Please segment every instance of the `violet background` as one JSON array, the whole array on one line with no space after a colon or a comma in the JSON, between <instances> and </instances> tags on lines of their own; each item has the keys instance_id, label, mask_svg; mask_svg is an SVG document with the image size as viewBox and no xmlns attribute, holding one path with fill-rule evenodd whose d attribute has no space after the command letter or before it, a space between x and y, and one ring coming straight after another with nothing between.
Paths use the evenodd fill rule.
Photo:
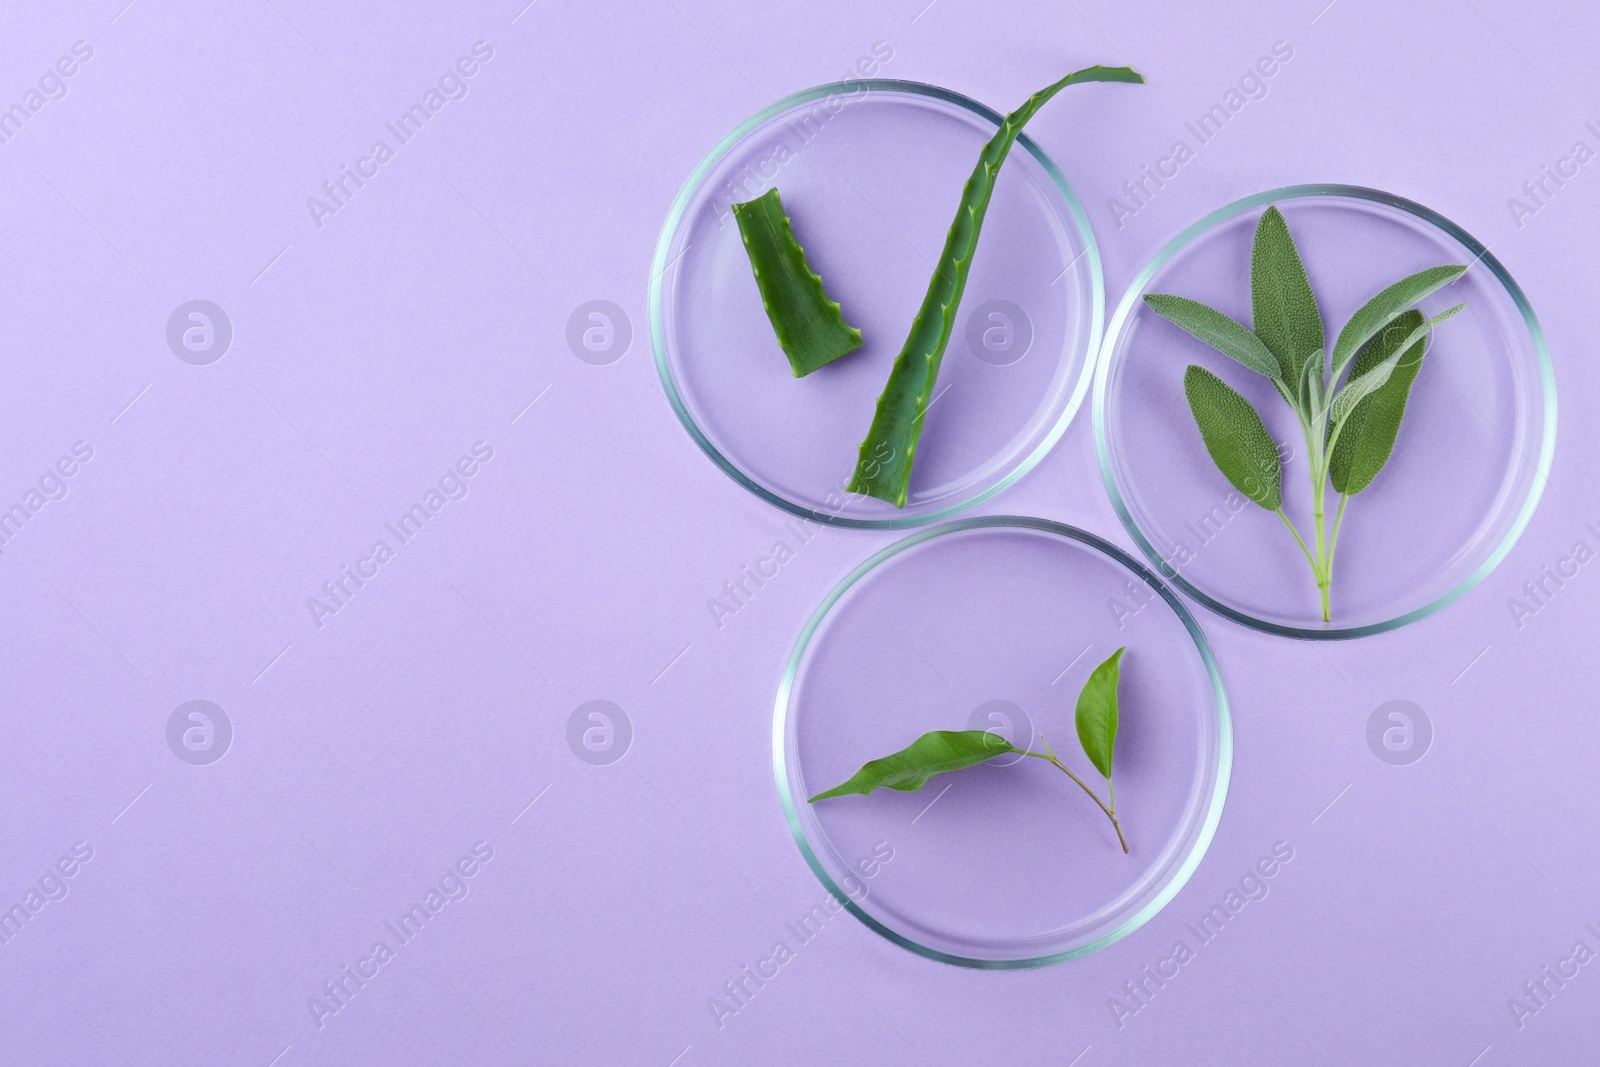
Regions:
<instances>
[{"instance_id":1,"label":"violet background","mask_svg":"<svg viewBox=\"0 0 1600 1067\"><path fill-rule=\"evenodd\" d=\"M15 901L78 840L95 855L0 951L0 1061L7 1064L802 1063L1578 1064L1594 1061L1600 977L1587 965L1519 1030L1506 1001L1600 925L1593 633L1600 586L1586 567L1519 628L1507 600L1594 531L1592 394L1594 163L1518 226L1506 203L1600 121L1593 13L1496 1L1125 4L752 5L695 2L408 5L97 0L7 9L0 34L0 101L9 107L78 39L95 54L1 152L0 324L8 386L0 396L0 497L10 503L80 439L95 455L0 553L7 765L0 796L0 900ZM774 98L841 75L880 40L894 48L884 76L932 81L1005 108L1069 68L1132 62L1152 83L1063 99L1029 125L1089 207L1106 265L1108 302L1172 232L1253 189L1320 180L1377 186L1426 203L1483 239L1521 282L1547 329L1566 415L1550 486L1522 541L1477 591L1433 618L1380 638L1316 647L1255 635L1202 612L1232 697L1237 745L1229 801L1210 853L1169 909L1114 947L1064 966L1001 975L934 965L838 917L719 1029L706 1004L824 896L782 825L770 764L770 700L793 635L826 588L894 535L827 530L719 631L704 603L781 534L785 517L740 489L700 455L661 396L646 337L645 284L657 231L682 178L725 131ZM1128 543L1103 494L1083 413L1045 463L982 511L1045 515ZM304 203L480 39L495 57L339 214L315 227ZM344 609L315 628L304 604L479 439L495 457ZM305 1003L480 839L495 858L321 1030ZM1106 203L1280 40L1295 56L1150 204L1118 228ZM1295 859L1120 1030L1106 1004L1282 840ZM176 760L164 737L171 710L197 697L223 706L236 732L225 759L202 768ZM171 310L196 297L218 302L235 328L226 357L202 368L175 359L163 336ZM1365 742L1372 709L1397 697L1417 702L1434 722L1432 751L1406 768L1378 761ZM567 316L590 299L615 300L632 320L632 348L609 367L580 362L566 346ZM567 747L567 717L596 697L624 708L634 735L623 760L591 767Z\"/></svg>"}]
</instances>

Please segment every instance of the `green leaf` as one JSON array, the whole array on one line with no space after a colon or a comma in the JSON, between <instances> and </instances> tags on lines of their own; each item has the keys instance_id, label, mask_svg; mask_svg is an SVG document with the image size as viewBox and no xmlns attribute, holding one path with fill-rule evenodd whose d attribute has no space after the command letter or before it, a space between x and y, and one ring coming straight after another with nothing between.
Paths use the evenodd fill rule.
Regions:
<instances>
[{"instance_id":1,"label":"green leaf","mask_svg":"<svg viewBox=\"0 0 1600 1067\"><path fill-rule=\"evenodd\" d=\"M795 377L802 377L854 350L863 344L859 330L845 322L838 303L827 296L820 278L810 267L775 187L758 198L732 207L766 312Z\"/></svg>"},{"instance_id":2,"label":"green leaf","mask_svg":"<svg viewBox=\"0 0 1600 1067\"><path fill-rule=\"evenodd\" d=\"M1190 365L1183 380L1186 396L1208 452L1231 484L1250 499L1271 512L1281 508L1281 463L1277 447L1257 412L1245 398L1212 373L1199 366Z\"/></svg>"},{"instance_id":3,"label":"green leaf","mask_svg":"<svg viewBox=\"0 0 1600 1067\"><path fill-rule=\"evenodd\" d=\"M1282 214L1275 205L1264 212L1258 224L1253 245L1251 264L1252 323L1254 331L1276 357L1286 382L1298 382L1304 364L1313 354L1322 352L1325 346L1323 323L1303 264Z\"/></svg>"},{"instance_id":4,"label":"green leaf","mask_svg":"<svg viewBox=\"0 0 1600 1067\"><path fill-rule=\"evenodd\" d=\"M1403 355L1417 342L1424 339L1433 328L1463 310L1466 305L1462 303L1424 322L1408 333L1395 345L1393 354L1358 376L1353 376L1333 398L1330 413L1331 433L1336 439L1358 404L1387 383Z\"/></svg>"},{"instance_id":5,"label":"green leaf","mask_svg":"<svg viewBox=\"0 0 1600 1067\"><path fill-rule=\"evenodd\" d=\"M869 432L859 447L857 463L846 490L879 498L898 508L905 507L912 469L927 410L935 394L936 378L948 344L999 170L1024 125L1060 90L1076 84L1095 82L1143 83L1143 77L1129 67L1109 68L1098 65L1072 73L1032 95L1020 108L1006 116L984 148L964 188L956 215L922 301L875 408Z\"/></svg>"},{"instance_id":6,"label":"green leaf","mask_svg":"<svg viewBox=\"0 0 1600 1067\"><path fill-rule=\"evenodd\" d=\"M1342 428L1329 458L1330 478L1336 491L1350 496L1359 493L1371 483L1390 457L1413 384L1420 369L1428 340L1425 335L1402 354L1387 381L1353 409ZM1358 377L1396 354L1399 345L1424 322L1420 310L1412 309L1399 316L1363 346L1350 370L1353 377Z\"/></svg>"},{"instance_id":7,"label":"green leaf","mask_svg":"<svg viewBox=\"0 0 1600 1067\"><path fill-rule=\"evenodd\" d=\"M1429 268L1406 277L1382 290L1358 310L1340 332L1333 351L1333 375L1336 380L1361 347L1391 321L1424 297L1460 277L1469 269L1466 265L1444 265Z\"/></svg>"},{"instance_id":8,"label":"green leaf","mask_svg":"<svg viewBox=\"0 0 1600 1067\"><path fill-rule=\"evenodd\" d=\"M1002 737L984 730L935 731L924 734L904 749L885 757L867 762L846 782L811 797L810 802L848 794L868 794L880 787L909 792L920 790L929 779L935 775L976 765L996 756L1019 751Z\"/></svg>"},{"instance_id":9,"label":"green leaf","mask_svg":"<svg viewBox=\"0 0 1600 1067\"><path fill-rule=\"evenodd\" d=\"M1079 695L1076 708L1076 727L1080 742L1091 763L1109 780L1112 776L1113 757L1119 722L1118 696L1117 691L1120 674L1120 660L1126 647L1118 649L1092 672Z\"/></svg>"},{"instance_id":10,"label":"green leaf","mask_svg":"<svg viewBox=\"0 0 1600 1067\"><path fill-rule=\"evenodd\" d=\"M1144 298L1147 305L1159 315L1203 342L1247 367L1272 379L1281 380L1282 374L1277 358L1255 334L1228 316L1202 303L1187 298L1164 294L1148 294Z\"/></svg>"},{"instance_id":11,"label":"green leaf","mask_svg":"<svg viewBox=\"0 0 1600 1067\"><path fill-rule=\"evenodd\" d=\"M1326 385L1322 355L1320 351L1313 358L1307 360L1302 368L1298 392L1299 406L1308 422L1317 415L1325 400Z\"/></svg>"}]
</instances>

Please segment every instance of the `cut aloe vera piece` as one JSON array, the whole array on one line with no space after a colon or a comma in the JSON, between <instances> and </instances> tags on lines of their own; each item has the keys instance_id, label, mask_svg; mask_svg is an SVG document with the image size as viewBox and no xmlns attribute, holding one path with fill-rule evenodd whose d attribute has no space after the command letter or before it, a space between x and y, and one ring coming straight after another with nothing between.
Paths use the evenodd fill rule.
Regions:
<instances>
[{"instance_id":1,"label":"cut aloe vera piece","mask_svg":"<svg viewBox=\"0 0 1600 1067\"><path fill-rule=\"evenodd\" d=\"M802 377L862 346L861 332L844 320L839 304L828 297L819 275L810 267L780 201L778 190L774 187L756 199L733 205L733 210L767 315L796 378Z\"/></svg>"}]
</instances>

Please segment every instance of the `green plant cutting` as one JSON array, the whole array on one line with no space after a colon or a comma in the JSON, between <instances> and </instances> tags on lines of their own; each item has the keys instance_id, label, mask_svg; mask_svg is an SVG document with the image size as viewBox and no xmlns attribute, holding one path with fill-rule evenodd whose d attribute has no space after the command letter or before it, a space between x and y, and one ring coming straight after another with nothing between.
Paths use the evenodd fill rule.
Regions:
<instances>
[{"instance_id":1,"label":"green plant cutting","mask_svg":"<svg viewBox=\"0 0 1600 1067\"><path fill-rule=\"evenodd\" d=\"M947 348L998 173L1024 125L1049 100L1067 86L1091 82L1144 83L1142 76L1129 67L1111 68L1097 65L1068 75L1036 93L1004 119L984 148L963 190L958 209L924 297L878 401L868 434L859 447L857 465L846 489L904 507L917 448L943 356ZM828 298L817 275L810 269L774 190L733 207L768 316L797 378L850 352L861 343L860 333L843 321L838 304Z\"/></svg>"},{"instance_id":2,"label":"green plant cutting","mask_svg":"<svg viewBox=\"0 0 1600 1067\"><path fill-rule=\"evenodd\" d=\"M858 348L863 343L860 331L844 320L839 304L827 296L820 277L809 265L775 187L754 200L733 205L733 211L766 312L796 378L804 376Z\"/></svg>"},{"instance_id":3,"label":"green plant cutting","mask_svg":"<svg viewBox=\"0 0 1600 1067\"><path fill-rule=\"evenodd\" d=\"M1387 286L1353 314L1327 352L1322 318L1304 266L1282 213L1273 205L1262 214L1255 231L1250 268L1252 330L1205 304L1175 295L1149 294L1143 299L1155 313L1269 381L1296 417L1306 444L1311 482L1312 535L1308 543L1283 509L1281 464L1278 448L1250 401L1209 370L1191 364L1184 373L1184 392L1208 453L1229 482L1254 503L1278 515L1309 564L1319 592L1322 621L1331 622L1331 592L1335 552L1349 499L1369 486L1388 461L1433 329L1465 308L1462 303L1430 318L1411 306L1465 274L1467 265L1444 265L1427 268ZM1330 482L1340 498L1330 526L1326 506L1326 487Z\"/></svg>"},{"instance_id":4,"label":"green plant cutting","mask_svg":"<svg viewBox=\"0 0 1600 1067\"><path fill-rule=\"evenodd\" d=\"M849 780L810 798L809 803L850 794L868 795L876 789L885 788L906 792L919 791L933 776L964 769L1010 753L1045 760L1074 781L1109 819L1124 853L1130 850L1118 819L1112 782L1113 757L1119 724L1118 692L1120 665L1125 648L1121 648L1093 670L1079 695L1075 715L1076 731L1086 757L1105 781L1106 801L1058 758L1042 735L1040 739L1046 751L1042 753L1018 748L997 734L982 730L950 731L942 730L925 733L903 749L885 757L867 762Z\"/></svg>"},{"instance_id":5,"label":"green plant cutting","mask_svg":"<svg viewBox=\"0 0 1600 1067\"><path fill-rule=\"evenodd\" d=\"M1045 103L1067 86L1090 82L1143 83L1144 79L1130 67L1110 68L1099 65L1072 73L1032 95L1022 106L1008 115L982 151L976 167L965 184L959 206L924 297L877 404L871 427L859 450L858 464L846 489L887 501L898 508L905 506L913 462L944 353L947 348L998 173L1021 129Z\"/></svg>"}]
</instances>

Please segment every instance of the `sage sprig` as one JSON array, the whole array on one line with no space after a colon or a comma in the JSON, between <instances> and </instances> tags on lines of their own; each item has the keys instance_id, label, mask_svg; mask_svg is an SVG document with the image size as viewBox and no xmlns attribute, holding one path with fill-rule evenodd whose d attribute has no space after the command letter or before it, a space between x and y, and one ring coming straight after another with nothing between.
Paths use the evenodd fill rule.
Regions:
<instances>
[{"instance_id":1,"label":"sage sprig","mask_svg":"<svg viewBox=\"0 0 1600 1067\"><path fill-rule=\"evenodd\" d=\"M1313 537L1309 546L1283 508L1281 464L1277 448L1260 415L1243 396L1210 371L1192 364L1184 374L1184 392L1208 453L1230 483L1254 503L1278 515L1310 565L1319 592L1322 620L1330 622L1334 554L1349 498L1367 488L1391 457L1408 399L1433 329L1466 307L1462 303L1428 319L1412 305L1465 274L1467 265L1440 265L1412 274L1386 287L1360 308L1340 331L1329 354L1321 315L1304 266L1282 213L1273 205L1262 214L1256 229L1251 258L1252 330L1202 303L1168 294L1148 294L1144 301L1155 313L1251 370L1267 377L1295 416L1306 443L1312 487ZM1341 495L1330 528L1325 507L1328 482Z\"/></svg>"},{"instance_id":2,"label":"sage sprig","mask_svg":"<svg viewBox=\"0 0 1600 1067\"><path fill-rule=\"evenodd\" d=\"M1117 817L1112 780L1113 759L1120 718L1118 696L1121 659L1126 648L1120 648L1094 670L1079 695L1075 712L1076 731L1085 754L1106 783L1106 800L1102 801L1097 793L1058 758L1043 735L1040 740L1046 749L1043 753L1017 748L1001 736L984 730L947 731L941 730L926 732L902 750L866 763L848 781L810 797L809 803L850 794L868 795L880 787L904 792L919 791L936 775L964 769L1010 753L1044 760L1071 778L1095 803L1111 822L1124 853L1130 850Z\"/></svg>"}]
</instances>

